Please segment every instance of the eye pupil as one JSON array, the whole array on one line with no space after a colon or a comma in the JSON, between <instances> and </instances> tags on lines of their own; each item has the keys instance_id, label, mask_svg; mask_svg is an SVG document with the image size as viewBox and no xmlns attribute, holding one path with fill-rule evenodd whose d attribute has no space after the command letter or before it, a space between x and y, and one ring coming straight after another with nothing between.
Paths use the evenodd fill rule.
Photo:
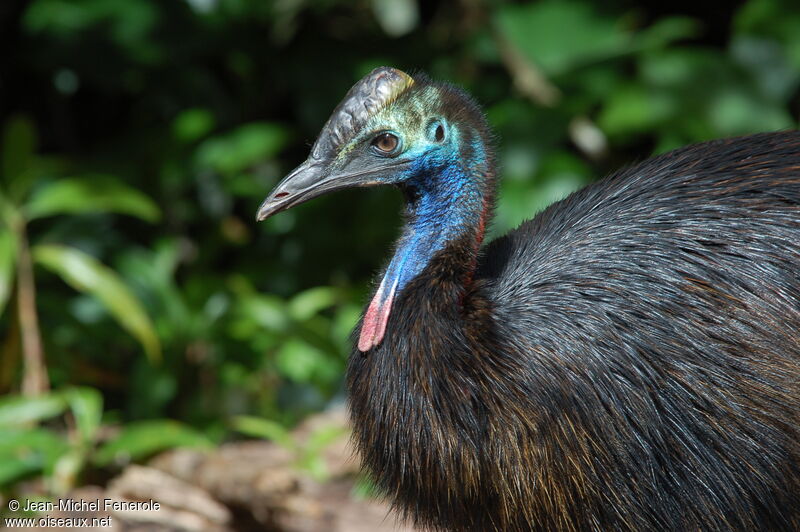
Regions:
<instances>
[{"instance_id":1,"label":"eye pupil","mask_svg":"<svg viewBox=\"0 0 800 532\"><path fill-rule=\"evenodd\" d=\"M444 129L443 127L440 123L436 128L435 133L435 139L438 143L444 140Z\"/></svg>"},{"instance_id":2,"label":"eye pupil","mask_svg":"<svg viewBox=\"0 0 800 532\"><path fill-rule=\"evenodd\" d=\"M380 151L386 153L390 153L396 149L398 145L398 138L394 135L390 133L384 133L375 138L372 144Z\"/></svg>"}]
</instances>

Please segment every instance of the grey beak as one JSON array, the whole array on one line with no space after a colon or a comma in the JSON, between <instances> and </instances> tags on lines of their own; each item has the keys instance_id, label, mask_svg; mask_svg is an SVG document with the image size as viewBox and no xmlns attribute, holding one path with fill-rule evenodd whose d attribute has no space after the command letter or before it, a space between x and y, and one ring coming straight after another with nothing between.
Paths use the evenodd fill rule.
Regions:
<instances>
[{"instance_id":1,"label":"grey beak","mask_svg":"<svg viewBox=\"0 0 800 532\"><path fill-rule=\"evenodd\" d=\"M317 196L327 191L324 188L327 166L323 161L310 158L296 168L278 184L261 204L256 215L256 221L262 221L272 215Z\"/></svg>"},{"instance_id":2,"label":"grey beak","mask_svg":"<svg viewBox=\"0 0 800 532\"><path fill-rule=\"evenodd\" d=\"M387 183L386 179L381 180L379 176L385 176L387 172L392 172L408 164L403 161L393 161L388 164L364 170L347 173L329 174L329 162L324 159L316 159L310 157L281 181L259 207L256 217L257 221L261 221L274 214L324 194L346 188L374 186Z\"/></svg>"}]
</instances>

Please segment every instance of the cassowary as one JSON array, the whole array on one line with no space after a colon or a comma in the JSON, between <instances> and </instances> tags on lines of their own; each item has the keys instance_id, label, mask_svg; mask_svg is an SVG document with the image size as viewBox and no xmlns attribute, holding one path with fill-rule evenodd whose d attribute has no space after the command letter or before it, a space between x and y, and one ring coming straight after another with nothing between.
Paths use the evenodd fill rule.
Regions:
<instances>
[{"instance_id":1,"label":"cassowary","mask_svg":"<svg viewBox=\"0 0 800 532\"><path fill-rule=\"evenodd\" d=\"M453 86L385 67L374 70L350 90L324 127L307 160L280 183L259 208L258 220L327 192L352 186L393 185L405 194L405 226L360 324L346 375L354 437L365 467L403 515L426 528L469 531L562 530L800 530L800 132L773 133L704 143L660 155L590 185L546 209L514 231L482 247L483 233L492 213L497 181L492 136L480 108L468 95Z\"/></svg>"}]
</instances>

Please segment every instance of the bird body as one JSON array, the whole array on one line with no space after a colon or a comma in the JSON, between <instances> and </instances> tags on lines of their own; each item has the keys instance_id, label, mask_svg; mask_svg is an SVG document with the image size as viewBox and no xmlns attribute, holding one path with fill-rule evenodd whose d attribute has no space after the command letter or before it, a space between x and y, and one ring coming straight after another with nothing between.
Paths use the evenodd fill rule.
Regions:
<instances>
[{"instance_id":1,"label":"bird body","mask_svg":"<svg viewBox=\"0 0 800 532\"><path fill-rule=\"evenodd\" d=\"M261 218L334 188L389 183L406 195L406 225L362 321L347 373L354 438L366 469L402 513L424 527L455 530L800 530L800 132L769 133L696 145L662 155L594 183L549 207L519 228L480 248L494 201L495 172L490 131L477 105L458 89L384 67L355 85L324 129L308 161L281 183L261 207Z\"/></svg>"}]
</instances>

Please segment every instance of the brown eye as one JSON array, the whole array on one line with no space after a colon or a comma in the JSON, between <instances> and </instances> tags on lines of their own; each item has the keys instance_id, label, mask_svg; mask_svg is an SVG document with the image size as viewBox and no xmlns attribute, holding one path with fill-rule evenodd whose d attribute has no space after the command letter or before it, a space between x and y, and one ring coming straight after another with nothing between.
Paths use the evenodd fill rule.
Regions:
<instances>
[{"instance_id":1,"label":"brown eye","mask_svg":"<svg viewBox=\"0 0 800 532\"><path fill-rule=\"evenodd\" d=\"M398 137L390 133L382 133L375 138L372 142L372 146L382 154L389 154L396 150L399 144L399 140Z\"/></svg>"},{"instance_id":2,"label":"brown eye","mask_svg":"<svg viewBox=\"0 0 800 532\"><path fill-rule=\"evenodd\" d=\"M435 134L435 138L436 142L442 142L444 139L445 134L443 126L440 124L436 127Z\"/></svg>"}]
</instances>

